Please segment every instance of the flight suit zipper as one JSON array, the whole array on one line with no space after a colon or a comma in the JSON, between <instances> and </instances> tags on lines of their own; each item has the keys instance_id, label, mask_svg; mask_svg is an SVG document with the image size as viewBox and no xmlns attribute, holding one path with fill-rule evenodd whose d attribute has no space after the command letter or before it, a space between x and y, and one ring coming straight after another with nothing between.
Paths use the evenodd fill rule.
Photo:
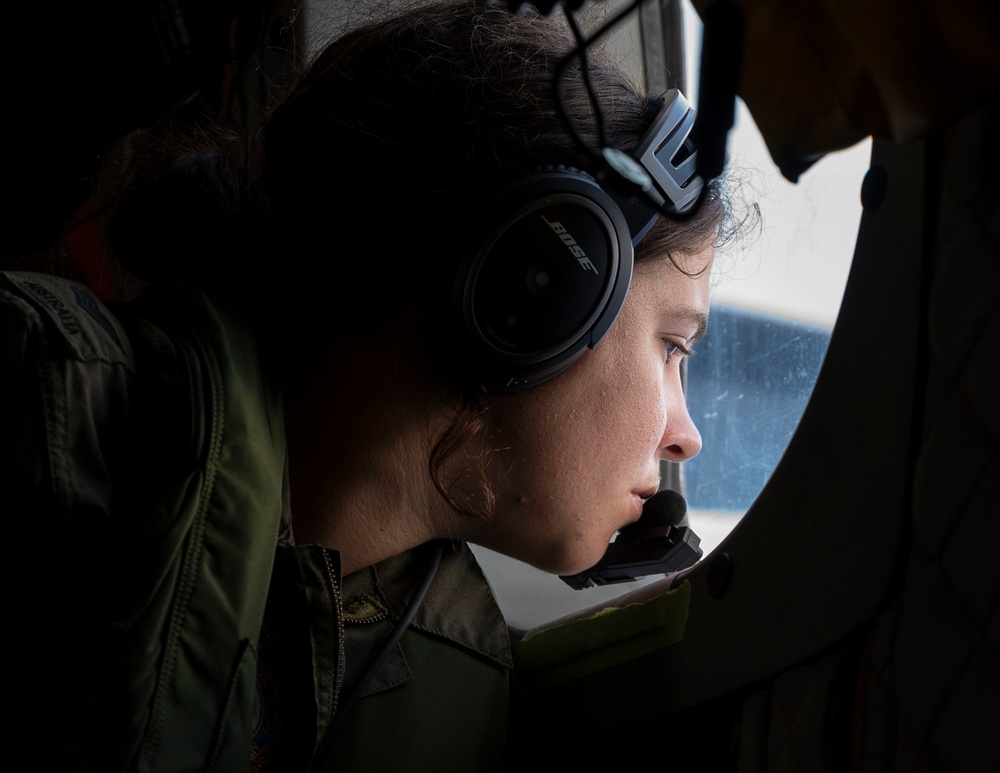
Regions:
<instances>
[{"instance_id":1,"label":"flight suit zipper","mask_svg":"<svg viewBox=\"0 0 1000 773\"><path fill-rule=\"evenodd\" d=\"M322 554L334 601L334 613L336 618L338 634L335 683L333 701L331 713L331 722L337 713L341 689L344 677L345 663L344 645L345 641L345 625L342 593L339 580L328 550L323 547Z\"/></svg>"}]
</instances>

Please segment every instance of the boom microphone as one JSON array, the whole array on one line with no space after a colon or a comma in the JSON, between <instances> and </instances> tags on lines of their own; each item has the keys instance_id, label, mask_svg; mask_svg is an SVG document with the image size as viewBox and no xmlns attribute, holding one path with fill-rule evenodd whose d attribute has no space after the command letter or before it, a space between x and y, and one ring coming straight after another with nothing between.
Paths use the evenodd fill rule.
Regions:
<instances>
[{"instance_id":1,"label":"boom microphone","mask_svg":"<svg viewBox=\"0 0 1000 773\"><path fill-rule=\"evenodd\" d=\"M687 509L685 499L676 491L665 489L650 497L644 505L641 519L621 529L601 560L588 570L560 578L574 589L580 589L629 581L649 575L673 573L692 566L702 555L699 538L687 525L683 525Z\"/></svg>"}]
</instances>

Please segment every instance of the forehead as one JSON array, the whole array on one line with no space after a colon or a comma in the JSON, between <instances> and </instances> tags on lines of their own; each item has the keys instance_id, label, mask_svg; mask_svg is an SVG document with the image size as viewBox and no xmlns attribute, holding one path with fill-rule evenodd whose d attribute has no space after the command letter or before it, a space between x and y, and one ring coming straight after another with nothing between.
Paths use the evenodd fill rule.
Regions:
<instances>
[{"instance_id":1,"label":"forehead","mask_svg":"<svg viewBox=\"0 0 1000 773\"><path fill-rule=\"evenodd\" d=\"M707 306L709 293L711 269L714 256L714 248L707 242L703 249L694 253L652 256L636 263L630 293L660 296L660 301L682 298L699 306Z\"/></svg>"},{"instance_id":2,"label":"forehead","mask_svg":"<svg viewBox=\"0 0 1000 773\"><path fill-rule=\"evenodd\" d=\"M655 270L665 263L689 275L694 275L710 271L715 255L715 237L705 237L698 246L690 250L655 250L656 244L648 245L645 251L643 245L637 246L635 268L639 272Z\"/></svg>"}]
</instances>

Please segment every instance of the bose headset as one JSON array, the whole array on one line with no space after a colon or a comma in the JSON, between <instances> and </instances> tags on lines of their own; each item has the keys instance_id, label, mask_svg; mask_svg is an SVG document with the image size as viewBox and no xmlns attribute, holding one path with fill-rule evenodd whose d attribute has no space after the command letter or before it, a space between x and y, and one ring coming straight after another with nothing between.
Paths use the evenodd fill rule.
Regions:
<instances>
[{"instance_id":1,"label":"bose headset","mask_svg":"<svg viewBox=\"0 0 1000 773\"><path fill-rule=\"evenodd\" d=\"M619 314L631 280L635 249L661 212L681 216L697 207L705 185L696 171L696 155L691 136L696 114L682 94L675 88L666 93L663 106L632 157L611 148L603 152L609 167L601 182L586 173L566 167L553 167L522 179L503 190L489 209L501 215L457 276L453 301L471 345L471 371L490 392L511 392L533 387L558 375L601 340Z\"/></svg>"}]
</instances>

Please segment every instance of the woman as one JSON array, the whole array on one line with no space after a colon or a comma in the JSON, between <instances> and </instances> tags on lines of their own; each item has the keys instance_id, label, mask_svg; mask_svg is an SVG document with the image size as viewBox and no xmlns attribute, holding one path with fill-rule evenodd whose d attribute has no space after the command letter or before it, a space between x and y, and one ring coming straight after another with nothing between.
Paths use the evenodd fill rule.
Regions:
<instances>
[{"instance_id":1,"label":"woman","mask_svg":"<svg viewBox=\"0 0 1000 773\"><path fill-rule=\"evenodd\" d=\"M548 210L512 245L499 236L526 184L554 179L603 202L608 194L586 172L601 174L588 148L608 146L634 152L665 102L647 98L591 48L586 53L601 126L576 57L566 62L555 101L553 79L575 42L564 21L470 2L450 2L411 10L349 32L323 49L249 142L203 125L195 134L164 127L133 138L108 211L107 237L115 256L182 312L166 314L142 300L116 310L129 336L139 337L150 319L165 331L211 318L219 357L252 362L262 392L281 396L258 404L250 389L227 404L278 439L266 461L246 461L253 437L218 445L219 472L208 509L219 491L236 498L242 481L264 493L243 503L245 523L281 517L273 568L246 559L245 582L270 584L256 654L255 689L199 701L222 713L220 703L253 706L256 729L243 747L259 770L341 769L482 770L500 766L512 662L506 626L466 542L482 545L553 573L574 574L598 562L615 531L639 518L643 501L657 491L661 460L682 461L698 453L701 439L685 408L679 367L708 322L710 262L727 209L717 182L682 217L658 217L636 247L631 270L629 232L599 257L601 238L584 239L567 209ZM578 274L560 275L551 262L567 257L585 279L619 272L614 285L598 282L599 310L582 309L587 333L570 351L551 354L567 323L554 299ZM184 755L154 691L148 722L125 756ZM178 627L224 646L207 613ZM182 717L185 691L211 668L192 666L192 676L171 693ZM241 747L237 721L236 740L213 738L215 760ZM635 194L606 183L616 202L635 202ZM524 341L534 323L544 328L540 345ZM241 585L218 595L227 600L251 592ZM504 280L504 260L522 266ZM178 658L192 645L179 633ZM201 564L220 555L206 548Z\"/></svg>"}]
</instances>

